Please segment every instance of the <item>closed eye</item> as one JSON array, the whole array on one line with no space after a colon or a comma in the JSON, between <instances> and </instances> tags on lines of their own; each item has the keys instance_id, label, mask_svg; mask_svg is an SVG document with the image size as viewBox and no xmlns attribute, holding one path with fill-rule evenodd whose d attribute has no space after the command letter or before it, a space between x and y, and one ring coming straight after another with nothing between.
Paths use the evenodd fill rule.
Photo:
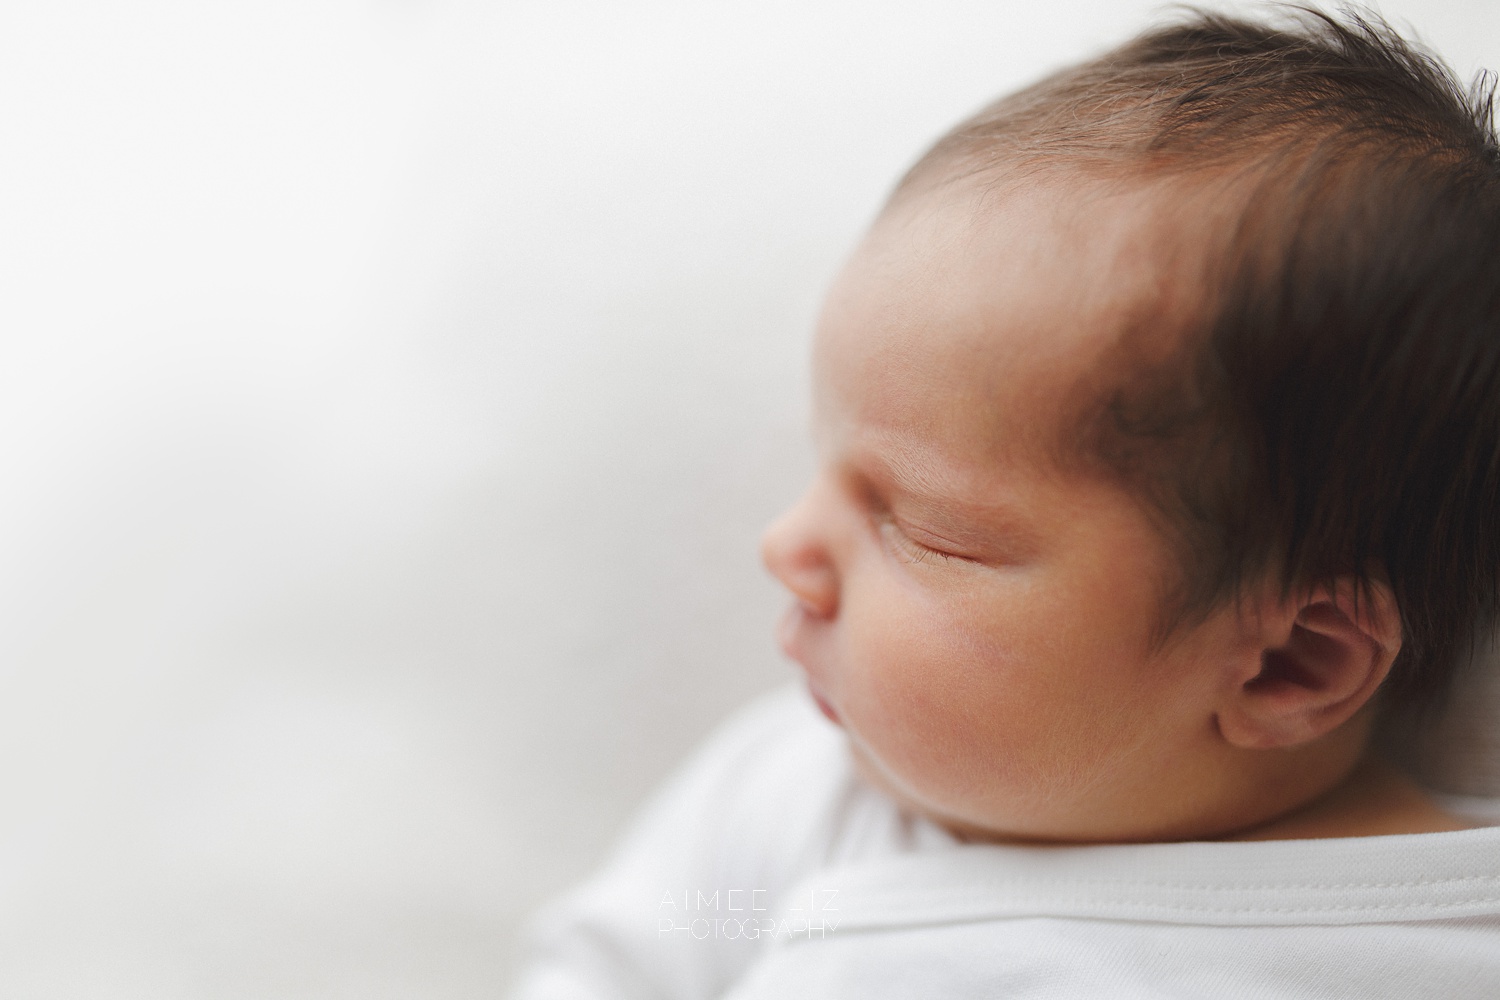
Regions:
<instances>
[{"instance_id":1,"label":"closed eye","mask_svg":"<svg viewBox=\"0 0 1500 1000\"><path fill-rule=\"evenodd\" d=\"M972 562L971 558L938 548L916 539L895 520L887 518L882 520L879 525L879 531L887 546L900 558L910 563L944 563L957 561Z\"/></svg>"}]
</instances>

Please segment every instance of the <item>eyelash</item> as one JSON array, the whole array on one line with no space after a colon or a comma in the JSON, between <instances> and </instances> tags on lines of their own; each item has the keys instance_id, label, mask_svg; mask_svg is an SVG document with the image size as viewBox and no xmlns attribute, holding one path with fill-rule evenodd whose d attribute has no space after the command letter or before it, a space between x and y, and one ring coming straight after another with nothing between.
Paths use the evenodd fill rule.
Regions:
<instances>
[{"instance_id":1,"label":"eyelash","mask_svg":"<svg viewBox=\"0 0 1500 1000\"><path fill-rule=\"evenodd\" d=\"M924 563L936 561L942 563L961 561L962 557L927 546L913 539L893 520L883 520L880 525L880 532L889 539L898 556L910 563Z\"/></svg>"}]
</instances>

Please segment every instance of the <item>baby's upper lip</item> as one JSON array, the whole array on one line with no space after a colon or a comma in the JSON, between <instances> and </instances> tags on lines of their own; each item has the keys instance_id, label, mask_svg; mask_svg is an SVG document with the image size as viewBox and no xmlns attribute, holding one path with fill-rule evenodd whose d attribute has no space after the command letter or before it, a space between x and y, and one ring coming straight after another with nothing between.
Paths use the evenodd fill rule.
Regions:
<instances>
[{"instance_id":1,"label":"baby's upper lip","mask_svg":"<svg viewBox=\"0 0 1500 1000\"><path fill-rule=\"evenodd\" d=\"M781 617L776 630L778 644L785 655L802 666L805 671L809 669L806 661L804 649L799 641L799 635L806 623L807 611L801 602L794 602Z\"/></svg>"},{"instance_id":2,"label":"baby's upper lip","mask_svg":"<svg viewBox=\"0 0 1500 1000\"><path fill-rule=\"evenodd\" d=\"M838 722L839 718L824 692L817 672L804 644L806 633L813 615L801 601L793 603L783 615L777 628L778 643L786 656L798 664L806 675L810 694L822 712L832 721Z\"/></svg>"}]
</instances>

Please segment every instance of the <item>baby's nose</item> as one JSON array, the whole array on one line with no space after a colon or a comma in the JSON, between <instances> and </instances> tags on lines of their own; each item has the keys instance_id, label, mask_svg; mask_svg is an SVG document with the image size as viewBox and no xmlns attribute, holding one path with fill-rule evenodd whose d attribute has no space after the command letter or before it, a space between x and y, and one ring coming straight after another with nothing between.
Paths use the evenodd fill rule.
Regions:
<instances>
[{"instance_id":1,"label":"baby's nose","mask_svg":"<svg viewBox=\"0 0 1500 1000\"><path fill-rule=\"evenodd\" d=\"M765 530L761 545L762 560L769 570L809 611L823 617L833 617L838 607L838 580L835 566L818 515L814 498L810 494L785 512Z\"/></svg>"}]
</instances>

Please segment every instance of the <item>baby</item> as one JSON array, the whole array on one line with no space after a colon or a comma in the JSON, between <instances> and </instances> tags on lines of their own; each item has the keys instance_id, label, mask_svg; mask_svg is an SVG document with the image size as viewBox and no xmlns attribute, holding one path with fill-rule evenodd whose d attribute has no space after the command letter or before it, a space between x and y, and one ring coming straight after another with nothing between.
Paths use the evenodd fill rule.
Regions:
<instances>
[{"instance_id":1,"label":"baby","mask_svg":"<svg viewBox=\"0 0 1500 1000\"><path fill-rule=\"evenodd\" d=\"M941 140L905 178L830 293L815 339L815 434L821 469L806 495L766 533L763 559L794 598L779 634L827 725L799 697L775 696L731 723L648 809L606 869L538 922L539 955L520 997L1500 997L1500 832L1449 815L1375 750L1378 735L1438 703L1500 606L1500 159L1486 93L1464 94L1437 63L1377 24L1305 13L1276 27L1198 14L1000 101Z\"/></svg>"}]
</instances>

